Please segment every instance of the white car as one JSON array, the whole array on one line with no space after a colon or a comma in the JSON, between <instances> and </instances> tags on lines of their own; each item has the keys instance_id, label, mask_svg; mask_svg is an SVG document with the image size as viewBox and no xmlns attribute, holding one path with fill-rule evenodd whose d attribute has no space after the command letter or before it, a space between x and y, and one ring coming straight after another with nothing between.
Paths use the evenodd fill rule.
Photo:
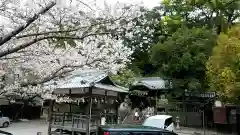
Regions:
<instances>
[{"instance_id":1,"label":"white car","mask_svg":"<svg viewBox=\"0 0 240 135\"><path fill-rule=\"evenodd\" d=\"M155 116L151 116L146 119L143 123L143 126L147 126L159 128L174 132L174 124L172 120L172 116L168 115L153 115Z\"/></svg>"},{"instance_id":2,"label":"white car","mask_svg":"<svg viewBox=\"0 0 240 135\"><path fill-rule=\"evenodd\" d=\"M9 118L8 117L4 117L1 112L0 110L0 127L4 127L5 128L9 126L10 124L11 123Z\"/></svg>"}]
</instances>

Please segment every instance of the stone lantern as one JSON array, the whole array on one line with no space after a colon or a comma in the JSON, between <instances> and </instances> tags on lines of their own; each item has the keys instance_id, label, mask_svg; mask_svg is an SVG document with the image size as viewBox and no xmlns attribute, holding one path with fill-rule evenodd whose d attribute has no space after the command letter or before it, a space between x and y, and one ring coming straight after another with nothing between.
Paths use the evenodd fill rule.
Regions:
<instances>
[{"instance_id":1,"label":"stone lantern","mask_svg":"<svg viewBox=\"0 0 240 135\"><path fill-rule=\"evenodd\" d=\"M178 115L176 118L176 125L177 123L176 129L180 129L180 119Z\"/></svg>"}]
</instances>

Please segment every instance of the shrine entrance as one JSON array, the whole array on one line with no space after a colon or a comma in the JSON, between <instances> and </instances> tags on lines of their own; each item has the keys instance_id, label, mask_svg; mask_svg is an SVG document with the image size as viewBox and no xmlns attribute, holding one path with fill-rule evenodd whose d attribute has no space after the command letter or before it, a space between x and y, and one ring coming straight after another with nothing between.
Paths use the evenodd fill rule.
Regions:
<instances>
[{"instance_id":1,"label":"shrine entrance","mask_svg":"<svg viewBox=\"0 0 240 135\"><path fill-rule=\"evenodd\" d=\"M97 71L98 72L85 72L75 73L69 77L68 81L60 85L54 90L54 94L64 96L68 96L72 101L68 103L65 103L65 107L60 107L57 109L55 101L51 101L49 110L49 124L48 133L49 135L56 134L62 134L65 132L70 132L71 134L78 133L86 133L86 135L90 135L90 134L95 132L98 126L103 124L117 124L118 120L118 109L119 103L118 98L120 93L127 93L127 90L114 84L110 79L106 73Z\"/></svg>"}]
</instances>

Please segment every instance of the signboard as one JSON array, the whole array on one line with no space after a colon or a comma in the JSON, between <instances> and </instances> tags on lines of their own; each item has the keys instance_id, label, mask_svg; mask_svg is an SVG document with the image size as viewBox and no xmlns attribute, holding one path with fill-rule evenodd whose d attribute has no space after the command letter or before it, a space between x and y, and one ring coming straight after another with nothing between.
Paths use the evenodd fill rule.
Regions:
<instances>
[{"instance_id":1,"label":"signboard","mask_svg":"<svg viewBox=\"0 0 240 135\"><path fill-rule=\"evenodd\" d=\"M229 123L230 124L236 124L236 109L230 109L229 116L228 115Z\"/></svg>"},{"instance_id":2,"label":"signboard","mask_svg":"<svg viewBox=\"0 0 240 135\"><path fill-rule=\"evenodd\" d=\"M214 123L219 124L227 124L227 112L225 107L216 107L213 109Z\"/></svg>"},{"instance_id":3,"label":"signboard","mask_svg":"<svg viewBox=\"0 0 240 135\"><path fill-rule=\"evenodd\" d=\"M148 91L134 90L135 91L130 91L131 96L132 95L141 96L147 96L148 95Z\"/></svg>"}]
</instances>

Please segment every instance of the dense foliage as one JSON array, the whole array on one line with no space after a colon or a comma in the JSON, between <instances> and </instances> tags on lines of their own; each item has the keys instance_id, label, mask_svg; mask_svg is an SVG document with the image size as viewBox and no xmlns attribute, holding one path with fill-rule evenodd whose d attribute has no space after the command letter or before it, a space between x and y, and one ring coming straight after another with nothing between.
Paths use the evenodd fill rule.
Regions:
<instances>
[{"instance_id":1,"label":"dense foliage","mask_svg":"<svg viewBox=\"0 0 240 135\"><path fill-rule=\"evenodd\" d=\"M156 7L155 9L149 10L142 8L140 10L142 14L137 18L133 19L130 23L132 24L132 26L125 30L122 38L123 40L123 44L135 51L131 54L131 63L129 63L129 68L133 70L135 73L145 75L153 73L153 68L150 61L150 56L149 52L151 47L151 45L155 44L159 42L159 36L161 36L161 33L159 33L160 27L159 28L159 23L161 19L161 14L157 11L159 11L159 7Z\"/></svg>"},{"instance_id":2,"label":"dense foliage","mask_svg":"<svg viewBox=\"0 0 240 135\"><path fill-rule=\"evenodd\" d=\"M136 77L141 76L134 73L134 72L128 69L122 69L116 74L111 76L111 79L117 84L121 86L123 86L127 88L134 82L135 78Z\"/></svg>"},{"instance_id":3,"label":"dense foliage","mask_svg":"<svg viewBox=\"0 0 240 135\"><path fill-rule=\"evenodd\" d=\"M223 101L234 102L235 102L239 100L240 92L239 93L240 87L240 25L233 27L226 33L221 33L218 38L217 46L215 46L213 50L213 54L209 59L206 65L207 69L207 75L211 89L212 90L217 91L218 93L221 97Z\"/></svg>"},{"instance_id":4,"label":"dense foliage","mask_svg":"<svg viewBox=\"0 0 240 135\"><path fill-rule=\"evenodd\" d=\"M165 42L157 44L152 48L152 59L154 66L158 67L159 71L165 76L171 77L175 81L175 85L181 89L186 90L184 89L193 90L199 90L204 88L205 74L205 64L207 60L211 53L211 50L215 43L215 36L214 32L205 28L195 28L191 29L185 28L179 28L172 36L168 38Z\"/></svg>"},{"instance_id":5,"label":"dense foliage","mask_svg":"<svg viewBox=\"0 0 240 135\"><path fill-rule=\"evenodd\" d=\"M206 79L206 68L205 66L206 62L211 55L212 49L214 47L217 36L222 32L227 32L228 28L238 22L240 17L239 0L164 0L161 4L152 9L145 9L141 10L142 14L139 18L132 21L133 27L126 32L131 36L125 36L123 39L126 46L133 48L133 53L131 56L132 60L128 67L135 72L139 73L143 76L160 76L164 78L169 78L173 80L174 84L177 89L199 90L201 91L209 89Z\"/></svg>"}]
</instances>

